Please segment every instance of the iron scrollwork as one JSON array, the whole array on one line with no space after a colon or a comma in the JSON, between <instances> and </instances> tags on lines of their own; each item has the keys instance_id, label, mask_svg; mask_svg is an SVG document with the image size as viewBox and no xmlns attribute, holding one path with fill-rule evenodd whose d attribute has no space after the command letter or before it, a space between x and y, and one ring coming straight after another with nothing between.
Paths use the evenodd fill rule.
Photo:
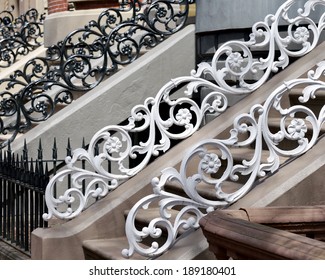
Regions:
<instances>
[{"instance_id":1,"label":"iron scrollwork","mask_svg":"<svg viewBox=\"0 0 325 280\"><path fill-rule=\"evenodd\" d=\"M1 80L0 84L7 89L1 93L0 110L0 134L11 134L8 138L0 143L0 148L4 147L14 140L18 133L26 131L31 127L32 123L44 121L53 115L58 104L70 104L74 98L74 92L85 92L96 87L108 76L116 72L119 65L129 64L140 56L143 49L154 47L166 37L176 32L184 26L187 18L189 7L188 0L125 0L119 7L107 9L101 13L97 19L90 21L87 25L72 32L62 41L48 48L45 57L37 57L28 61L23 70L18 70L9 77Z\"/></svg>"},{"instance_id":2,"label":"iron scrollwork","mask_svg":"<svg viewBox=\"0 0 325 280\"><path fill-rule=\"evenodd\" d=\"M45 198L49 213L44 213L43 218L48 220L54 217L68 220L77 216L92 203L92 199L99 199L104 197L110 192L119 187L121 183L142 171L152 159L169 150L172 144L172 140L179 141L191 136L194 132L198 130L204 119L205 115L209 113L218 115L225 111L228 105L227 100L223 94L215 88L214 84L204 79L190 76L184 76L172 80L163 86L155 97L146 98L144 104L133 107L127 124L121 125L109 125L100 130L93 136L87 149L79 148L73 151L72 156L66 158L67 167L52 177L46 188ZM202 100L201 104L197 104L191 97L203 87L212 91ZM65 180L69 175L72 179L71 186L67 189L65 185ZM132 137L135 133L144 135L139 143ZM87 162L87 167L79 167L82 161ZM58 187L62 191L59 196L54 190ZM172 94L177 93L180 97L174 99ZM136 160L136 164L130 165L131 160ZM110 170L105 166L109 162Z\"/></svg>"},{"instance_id":3,"label":"iron scrollwork","mask_svg":"<svg viewBox=\"0 0 325 280\"><path fill-rule=\"evenodd\" d=\"M248 113L242 114L234 118L233 126L227 139L204 139L186 151L179 168L170 167L161 171L161 176L152 179L152 193L139 200L131 209L126 220L125 232L130 246L122 251L123 256L128 258L137 253L148 258L156 258L171 248L176 242L187 234L199 228L199 220L208 213L217 209L225 209L246 195L261 180L278 171L280 167L288 161L297 158L315 146L322 134L322 129L325 123L325 104L321 102L321 93L325 88L323 79L325 68L325 61L321 61L317 66L316 70L309 70L307 78L294 79L286 82L273 91L263 104L254 104ZM142 228L137 227L137 216L158 207L157 216L153 218ZM293 89L298 89L300 93L297 104L289 105L284 101ZM235 160L235 153L239 148L254 147L253 154L246 153L243 159L239 162ZM272 129L269 121L275 112L279 115L277 130ZM178 194L167 188L170 183L177 184L184 193L184 197ZM320 97L319 112L310 108L308 102ZM150 247L144 244L148 239L152 242ZM267 156L263 159L263 150ZM164 231L167 236L162 236ZM176 213L172 215L173 209Z\"/></svg>"},{"instance_id":4,"label":"iron scrollwork","mask_svg":"<svg viewBox=\"0 0 325 280\"><path fill-rule=\"evenodd\" d=\"M5 11L0 14L0 47L1 51L0 56L0 68L6 68L10 66L14 63L21 57L26 55L30 52L34 50L43 44L43 25L45 17L45 14L40 14L36 9L32 8L25 13L16 18L15 19L12 13L12 10L8 11Z\"/></svg>"},{"instance_id":5,"label":"iron scrollwork","mask_svg":"<svg viewBox=\"0 0 325 280\"><path fill-rule=\"evenodd\" d=\"M198 127L206 112L221 114L228 107L228 97L244 95L253 91L263 84L272 72L271 65L279 65L274 54L275 44L281 42L278 23L286 18L291 26L303 22L309 22L314 35L311 45L305 40L297 40L304 49L294 55L300 56L309 52L314 48L324 27L324 15L318 21L318 27L310 18L310 14L316 6L324 6L324 1L316 0L307 0L304 9L298 9L298 16L293 19L288 18L288 11L296 1L290 0L282 4L275 15L266 16L266 22L259 22L253 26L252 40L247 42L237 41L228 42L221 46L216 53L211 65L207 63L201 63L197 71L193 70L189 77L179 77L164 85L155 98L148 98L143 105L135 106L131 113L128 124L121 126L113 125L107 126L97 132L92 138L87 150L82 148L74 150L72 158L68 157L66 160L67 168L54 176L48 184L46 192L46 201L49 211L42 216L47 220L54 216L61 219L71 219L77 216L89 205L88 201L95 197L97 199L104 197L111 191L119 187L123 182L136 174L147 165L152 156L158 156L161 151L166 152L170 147L171 140L180 140L190 136ZM129 37L137 26L130 22L124 22L110 33L112 38L116 38L112 60L116 59L116 63L123 63L122 58L131 62L133 51L126 51L128 44L130 49L134 46L143 46L145 41L151 37L139 36L139 41L132 41ZM266 71L262 78L249 86L245 82L240 83L240 87L232 86L226 83L228 74L236 71ZM232 50L264 47L266 42L271 46L268 60L257 60L249 55L242 61L241 54ZM55 185L59 185L67 176L71 176L74 180L71 188L67 189L62 185L63 194L58 197L54 195ZM190 98L203 88L209 92L207 99L203 99L200 107ZM175 100L170 100L169 96L179 85L186 86L185 96ZM206 157L204 166L208 169L210 162L214 168L218 168L219 158L211 154ZM131 133L148 132L143 142L136 144L132 142ZM169 112L169 117L165 120L160 114L161 103L169 104L170 108L162 111ZM174 125L185 127L184 131L178 134L172 133ZM98 155L94 153L96 143L103 143L102 152ZM129 167L128 164L130 159L143 157L135 166ZM286 45L279 44L279 47L288 58L292 53L286 49ZM139 26L139 30L144 30L157 21L146 21L147 25ZM78 164L82 159L90 165L85 168L80 168ZM81 192L81 182L86 182L86 193ZM226 53L229 57L221 61L221 53ZM121 32L126 27L131 26L130 32ZM258 37L264 37L265 41L254 41ZM242 67L241 63L255 67L252 68ZM160 6L154 6L153 10L158 12ZM274 24L267 28L270 18ZM289 43L293 39L289 36L285 42ZM236 139L231 137L227 144L231 143ZM221 63L219 63L223 62L222 69L216 69ZM103 164L109 164L112 169L108 169ZM213 82L208 81L207 76L211 77ZM288 64L284 63L281 67L285 68ZM237 73L245 81L245 75L241 76ZM185 103L191 106L183 107ZM264 30L257 27L264 26ZM153 6L148 6L148 11ZM168 33L168 27L164 30Z\"/></svg>"}]
</instances>

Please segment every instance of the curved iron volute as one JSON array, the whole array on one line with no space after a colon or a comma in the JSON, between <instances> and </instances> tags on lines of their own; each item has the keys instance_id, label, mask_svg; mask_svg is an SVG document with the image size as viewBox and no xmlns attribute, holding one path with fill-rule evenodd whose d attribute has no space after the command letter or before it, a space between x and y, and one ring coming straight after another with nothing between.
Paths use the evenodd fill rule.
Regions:
<instances>
[{"instance_id":1,"label":"curved iron volute","mask_svg":"<svg viewBox=\"0 0 325 280\"><path fill-rule=\"evenodd\" d=\"M10 66L17 61L19 57L27 55L30 51L34 50L43 44L43 23L45 18L45 14L40 14L36 9L32 8L22 15L14 19L14 16L12 15L12 11L7 11L0 13L0 50L1 48L0 57L0 68L6 68Z\"/></svg>"}]
</instances>

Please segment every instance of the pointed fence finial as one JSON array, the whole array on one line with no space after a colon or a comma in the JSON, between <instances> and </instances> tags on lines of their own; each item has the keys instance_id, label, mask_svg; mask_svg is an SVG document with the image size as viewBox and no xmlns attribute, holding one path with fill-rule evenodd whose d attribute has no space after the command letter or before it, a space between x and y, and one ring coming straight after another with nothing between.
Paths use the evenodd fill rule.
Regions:
<instances>
[{"instance_id":1,"label":"pointed fence finial","mask_svg":"<svg viewBox=\"0 0 325 280\"><path fill-rule=\"evenodd\" d=\"M43 157L43 151L42 146L41 139L39 139L39 143L38 154L38 158L40 161Z\"/></svg>"},{"instance_id":2,"label":"pointed fence finial","mask_svg":"<svg viewBox=\"0 0 325 280\"><path fill-rule=\"evenodd\" d=\"M56 138L55 136L52 150L52 156L53 160L57 160L57 149Z\"/></svg>"},{"instance_id":3,"label":"pointed fence finial","mask_svg":"<svg viewBox=\"0 0 325 280\"><path fill-rule=\"evenodd\" d=\"M70 140L70 138L68 138L67 149L66 147L67 155L67 156L71 157L72 155L72 150Z\"/></svg>"},{"instance_id":4,"label":"pointed fence finial","mask_svg":"<svg viewBox=\"0 0 325 280\"><path fill-rule=\"evenodd\" d=\"M82 148L85 149L86 148L85 139L83 136L82 144Z\"/></svg>"},{"instance_id":5,"label":"pointed fence finial","mask_svg":"<svg viewBox=\"0 0 325 280\"><path fill-rule=\"evenodd\" d=\"M23 159L24 161L28 161L28 151L26 139L24 139L23 154Z\"/></svg>"}]
</instances>

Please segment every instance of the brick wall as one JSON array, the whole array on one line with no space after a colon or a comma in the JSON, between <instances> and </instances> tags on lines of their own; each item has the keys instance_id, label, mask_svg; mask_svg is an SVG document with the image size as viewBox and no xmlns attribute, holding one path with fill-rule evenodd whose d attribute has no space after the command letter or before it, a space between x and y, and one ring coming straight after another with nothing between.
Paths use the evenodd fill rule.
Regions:
<instances>
[{"instance_id":1,"label":"brick wall","mask_svg":"<svg viewBox=\"0 0 325 280\"><path fill-rule=\"evenodd\" d=\"M76 10L89 9L104 8L115 7L119 5L119 0L94 0L90 1L70 1L73 2Z\"/></svg>"},{"instance_id":2,"label":"brick wall","mask_svg":"<svg viewBox=\"0 0 325 280\"><path fill-rule=\"evenodd\" d=\"M48 13L50 14L58 12L67 11L68 9L68 0L48 0Z\"/></svg>"}]
</instances>

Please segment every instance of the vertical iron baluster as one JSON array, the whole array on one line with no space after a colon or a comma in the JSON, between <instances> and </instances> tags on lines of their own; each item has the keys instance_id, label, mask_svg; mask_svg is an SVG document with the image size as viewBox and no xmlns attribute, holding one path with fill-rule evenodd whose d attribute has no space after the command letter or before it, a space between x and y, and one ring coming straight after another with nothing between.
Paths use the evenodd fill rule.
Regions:
<instances>
[{"instance_id":1,"label":"vertical iron baluster","mask_svg":"<svg viewBox=\"0 0 325 280\"><path fill-rule=\"evenodd\" d=\"M7 191L8 195L7 206L7 239L10 240L11 238L11 231L10 233L11 227L11 209L12 191L12 183L10 179L11 171L11 152L10 143L8 146L7 156L8 166L8 178Z\"/></svg>"},{"instance_id":2,"label":"vertical iron baluster","mask_svg":"<svg viewBox=\"0 0 325 280\"><path fill-rule=\"evenodd\" d=\"M39 219L39 202L41 186L41 179L43 171L43 150L41 140L40 138L39 143L38 154L38 158L36 162L35 171L34 178L35 176L35 182L33 190L34 190L34 222L33 227L31 231L38 227Z\"/></svg>"},{"instance_id":3,"label":"vertical iron baluster","mask_svg":"<svg viewBox=\"0 0 325 280\"><path fill-rule=\"evenodd\" d=\"M25 251L28 251L29 247L29 205L29 187L31 182L30 173L28 162L26 163L28 167L26 174L27 176L27 184L25 185L24 194L24 243L24 247Z\"/></svg>"},{"instance_id":4,"label":"vertical iron baluster","mask_svg":"<svg viewBox=\"0 0 325 280\"><path fill-rule=\"evenodd\" d=\"M4 186L3 191L4 189L3 197L4 201L3 206L3 238L6 238L7 234L7 216L8 198L8 188L7 183L8 185L7 177L8 167L7 156L5 152L4 157L4 163L3 167L4 175L4 180L3 182Z\"/></svg>"},{"instance_id":5,"label":"vertical iron baluster","mask_svg":"<svg viewBox=\"0 0 325 280\"><path fill-rule=\"evenodd\" d=\"M28 155L28 150L26 142L26 138L24 141L23 156L22 154L23 159L22 166L23 164L24 176L24 186L22 190L22 197L21 201L22 205L21 209L22 209L21 230L21 248L23 248L26 252L28 249L28 236L29 224L28 211L29 207L28 198L29 196L28 191L30 180L29 172Z\"/></svg>"},{"instance_id":6,"label":"vertical iron baluster","mask_svg":"<svg viewBox=\"0 0 325 280\"><path fill-rule=\"evenodd\" d=\"M22 175L22 170L20 170L20 167L19 156L17 153L16 158L16 167L15 165L16 174L15 195L15 241L16 245L19 245L20 238L20 187L22 180L21 181Z\"/></svg>"},{"instance_id":7,"label":"vertical iron baluster","mask_svg":"<svg viewBox=\"0 0 325 280\"><path fill-rule=\"evenodd\" d=\"M98 142L97 142L94 149L96 150L94 152L95 156L99 155L99 146ZM98 188L98 184L96 184L95 187L96 190ZM98 197L96 197L96 202L98 199Z\"/></svg>"},{"instance_id":8,"label":"vertical iron baluster","mask_svg":"<svg viewBox=\"0 0 325 280\"><path fill-rule=\"evenodd\" d=\"M35 170L34 161L31 161L30 169L30 173L32 184L30 185L29 194L29 210L30 228L30 232L32 232L34 228L34 201L33 186L35 186ZM37 160L36 161L37 163Z\"/></svg>"},{"instance_id":9,"label":"vertical iron baluster","mask_svg":"<svg viewBox=\"0 0 325 280\"><path fill-rule=\"evenodd\" d=\"M54 141L52 151L53 168L53 175L55 175L57 171L57 151L56 138L54 138ZM57 197L57 192L56 183L54 186L54 197Z\"/></svg>"},{"instance_id":10,"label":"vertical iron baluster","mask_svg":"<svg viewBox=\"0 0 325 280\"><path fill-rule=\"evenodd\" d=\"M0 235L2 238L3 234L3 224L4 208L4 204L3 187L3 165L2 154L2 150L0 150Z\"/></svg>"},{"instance_id":11,"label":"vertical iron baluster","mask_svg":"<svg viewBox=\"0 0 325 280\"><path fill-rule=\"evenodd\" d=\"M86 183L84 179L82 182L82 191L84 195L85 193L85 189ZM86 149L85 139L83 136L82 144L82 148L85 149ZM85 160L82 160L82 168L84 171L86 162Z\"/></svg>"},{"instance_id":12,"label":"vertical iron baluster","mask_svg":"<svg viewBox=\"0 0 325 280\"><path fill-rule=\"evenodd\" d=\"M28 206L29 206L27 211L28 215L28 228L26 234L26 238L27 244L25 244L26 250L28 251L30 247L30 233L33 231L34 227L34 200L33 187L35 184L35 178L34 165L34 161L35 160L31 159L29 172L30 182L28 189L28 194L27 198L28 202Z\"/></svg>"},{"instance_id":13,"label":"vertical iron baluster","mask_svg":"<svg viewBox=\"0 0 325 280\"><path fill-rule=\"evenodd\" d=\"M67 154L67 157L72 157L72 151L71 147L70 138L68 138L68 142L66 150ZM67 181L68 179L68 186L67 186L69 190L71 187L71 174L68 174L67 179L68 177Z\"/></svg>"},{"instance_id":14,"label":"vertical iron baluster","mask_svg":"<svg viewBox=\"0 0 325 280\"><path fill-rule=\"evenodd\" d=\"M24 156L21 156L21 159L20 166L22 174L21 175L20 197L20 226L19 224L20 230L19 240L20 246L22 249L24 246L24 222L25 224L24 217L24 197L26 185L27 178L26 177L27 168L26 167L26 163L24 159Z\"/></svg>"},{"instance_id":15,"label":"vertical iron baluster","mask_svg":"<svg viewBox=\"0 0 325 280\"><path fill-rule=\"evenodd\" d=\"M35 179L34 184L32 190L34 194L34 215L33 213L34 218L34 222L33 227L31 230L31 231L38 227L39 217L39 199L40 181L40 177L42 172L41 169L42 162L38 160L36 160L35 171L34 177Z\"/></svg>"},{"instance_id":16,"label":"vertical iron baluster","mask_svg":"<svg viewBox=\"0 0 325 280\"><path fill-rule=\"evenodd\" d=\"M49 177L48 163L46 163L45 171L42 182L41 188L40 205L40 227L47 227L48 225L47 221L44 221L42 217L42 214L47 212L47 209L45 201L45 190L50 178Z\"/></svg>"}]
</instances>

